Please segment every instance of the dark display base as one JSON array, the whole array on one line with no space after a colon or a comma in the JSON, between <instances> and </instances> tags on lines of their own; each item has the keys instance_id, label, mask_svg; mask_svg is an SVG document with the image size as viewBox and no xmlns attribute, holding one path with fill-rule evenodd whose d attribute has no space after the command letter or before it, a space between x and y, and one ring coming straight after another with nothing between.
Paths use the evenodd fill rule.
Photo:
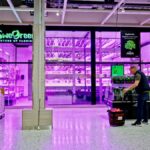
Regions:
<instances>
[{"instance_id":1,"label":"dark display base","mask_svg":"<svg viewBox=\"0 0 150 150\"><path fill-rule=\"evenodd\" d=\"M4 113L0 115L0 119L3 119L5 117L5 113Z\"/></svg>"},{"instance_id":2,"label":"dark display base","mask_svg":"<svg viewBox=\"0 0 150 150\"><path fill-rule=\"evenodd\" d=\"M130 102L132 101L113 101L109 100L108 102L107 100L107 105L113 108L119 108L125 111L126 117L126 119L136 119L136 114L137 102L136 101L132 102L134 101ZM149 119L150 117L150 101L146 102L148 103L149 111Z\"/></svg>"},{"instance_id":3,"label":"dark display base","mask_svg":"<svg viewBox=\"0 0 150 150\"><path fill-rule=\"evenodd\" d=\"M15 104L15 100L11 99L12 100L5 100L5 106L11 106Z\"/></svg>"}]
</instances>

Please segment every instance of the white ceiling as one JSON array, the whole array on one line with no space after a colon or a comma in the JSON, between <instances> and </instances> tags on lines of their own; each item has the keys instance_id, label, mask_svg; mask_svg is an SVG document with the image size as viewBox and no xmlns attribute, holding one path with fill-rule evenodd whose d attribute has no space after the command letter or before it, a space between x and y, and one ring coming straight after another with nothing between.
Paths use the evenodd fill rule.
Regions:
<instances>
[{"instance_id":1,"label":"white ceiling","mask_svg":"<svg viewBox=\"0 0 150 150\"><path fill-rule=\"evenodd\" d=\"M114 2L119 2L123 1L119 7L118 6L119 11L108 10L102 8L97 10L93 9L73 9L67 8L65 11L65 5L63 9L50 8L46 8L45 12L46 11L48 15L45 17L45 21L47 25L56 25L61 26L59 25L65 26L69 25L86 26L132 26L138 26L149 27L150 25L150 9L149 11L143 10L127 10L124 12L121 11L120 8L124 2L126 3L141 4L145 4L150 5L150 0L117 0ZM13 12L11 8L6 6L1 6L0 9L0 24L20 24ZM18 7L14 9L22 22L22 24L33 24L33 16L30 15L30 11L33 11L33 8L22 7ZM111 12L113 14L106 20L104 24L101 23L106 19ZM58 11L60 14L60 16L55 15ZM62 22L62 16L64 16L64 20Z\"/></svg>"}]
</instances>

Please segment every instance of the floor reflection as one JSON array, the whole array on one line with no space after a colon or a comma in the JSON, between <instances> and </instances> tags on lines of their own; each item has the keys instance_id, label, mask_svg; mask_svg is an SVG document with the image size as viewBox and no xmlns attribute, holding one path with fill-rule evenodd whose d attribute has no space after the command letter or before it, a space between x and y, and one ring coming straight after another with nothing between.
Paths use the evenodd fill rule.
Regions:
<instances>
[{"instance_id":1,"label":"floor reflection","mask_svg":"<svg viewBox=\"0 0 150 150\"><path fill-rule=\"evenodd\" d=\"M107 113L107 108L65 108L61 109L56 108L58 109L54 109L53 118L53 125L54 127L52 131L43 130L39 131L21 131L21 110L6 110L6 117L0 121L0 150L136 150L147 150L150 145L149 141L150 137L149 132L150 126L144 126L141 128L130 127L131 122L127 120L126 125L127 126L114 128L109 126L108 118ZM142 146L144 141L144 147Z\"/></svg>"}]
</instances>

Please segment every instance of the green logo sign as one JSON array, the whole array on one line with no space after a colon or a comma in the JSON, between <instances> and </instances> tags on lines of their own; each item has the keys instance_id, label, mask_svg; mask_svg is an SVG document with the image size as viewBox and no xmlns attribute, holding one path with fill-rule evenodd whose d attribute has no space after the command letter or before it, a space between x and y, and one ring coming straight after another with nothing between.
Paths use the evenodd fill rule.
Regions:
<instances>
[{"instance_id":1,"label":"green logo sign","mask_svg":"<svg viewBox=\"0 0 150 150\"><path fill-rule=\"evenodd\" d=\"M136 49L136 45L134 41L132 40L128 40L125 44L125 48L129 50L131 50Z\"/></svg>"},{"instance_id":2,"label":"green logo sign","mask_svg":"<svg viewBox=\"0 0 150 150\"><path fill-rule=\"evenodd\" d=\"M29 33L22 33L18 30L14 30L10 33L3 33L2 29L1 31L0 29L0 42L9 42L7 43L12 42L17 42L15 43L20 42L18 43L22 42L24 43L27 42L32 42L33 36L33 34Z\"/></svg>"}]
</instances>

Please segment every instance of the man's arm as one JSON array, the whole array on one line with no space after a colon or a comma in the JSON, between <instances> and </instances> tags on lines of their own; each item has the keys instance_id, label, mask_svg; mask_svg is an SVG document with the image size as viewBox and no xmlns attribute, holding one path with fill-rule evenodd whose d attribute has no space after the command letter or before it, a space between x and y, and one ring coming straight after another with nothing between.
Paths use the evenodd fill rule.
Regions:
<instances>
[{"instance_id":1,"label":"man's arm","mask_svg":"<svg viewBox=\"0 0 150 150\"><path fill-rule=\"evenodd\" d=\"M139 84L141 79L141 75L139 74L138 73L135 77L135 81L134 84L133 84L129 87L124 89L123 92L124 94L131 90L135 89Z\"/></svg>"},{"instance_id":2,"label":"man's arm","mask_svg":"<svg viewBox=\"0 0 150 150\"><path fill-rule=\"evenodd\" d=\"M128 86L127 91L129 91L135 89L139 84L140 80L135 80L134 84L132 84L129 88Z\"/></svg>"}]
</instances>

